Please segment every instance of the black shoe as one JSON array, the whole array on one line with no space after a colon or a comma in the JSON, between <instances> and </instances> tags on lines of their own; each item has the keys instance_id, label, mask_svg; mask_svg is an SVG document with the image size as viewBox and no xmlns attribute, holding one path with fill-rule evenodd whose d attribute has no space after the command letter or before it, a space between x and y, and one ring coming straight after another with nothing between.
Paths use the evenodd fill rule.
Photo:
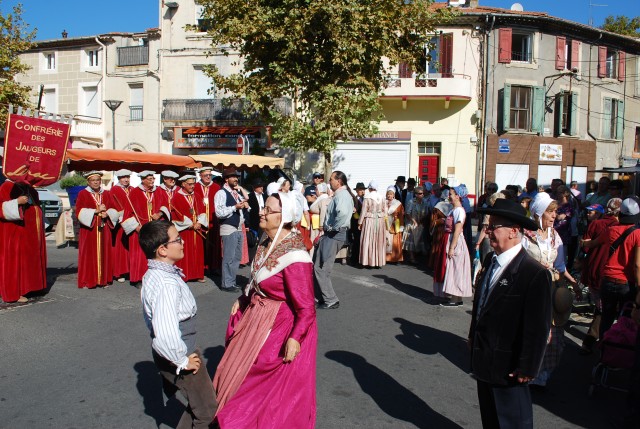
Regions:
<instances>
[{"instance_id":1,"label":"black shoe","mask_svg":"<svg viewBox=\"0 0 640 429\"><path fill-rule=\"evenodd\" d=\"M319 309L338 309L340 305L339 301L336 301L336 302L330 305L326 303L322 303L317 305L316 308Z\"/></svg>"},{"instance_id":2,"label":"black shoe","mask_svg":"<svg viewBox=\"0 0 640 429\"><path fill-rule=\"evenodd\" d=\"M219 289L224 292L236 293L240 291L241 290L239 287L235 286L234 287L224 288L225 287L220 287Z\"/></svg>"},{"instance_id":3,"label":"black shoe","mask_svg":"<svg viewBox=\"0 0 640 429\"><path fill-rule=\"evenodd\" d=\"M440 306L447 307L453 307L462 306L463 304L463 302L461 301L459 302L446 302L440 303Z\"/></svg>"}]
</instances>

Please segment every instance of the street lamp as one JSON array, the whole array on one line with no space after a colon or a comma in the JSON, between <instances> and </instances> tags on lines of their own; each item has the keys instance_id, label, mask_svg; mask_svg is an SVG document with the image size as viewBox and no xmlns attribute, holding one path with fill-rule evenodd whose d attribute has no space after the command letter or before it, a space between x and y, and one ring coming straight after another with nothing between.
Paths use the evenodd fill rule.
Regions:
<instances>
[{"instance_id":1,"label":"street lamp","mask_svg":"<svg viewBox=\"0 0 640 429\"><path fill-rule=\"evenodd\" d=\"M116 146L115 129L115 112L122 103L122 101L118 100L105 100L104 102L107 106L112 112L112 138L113 136L112 142L113 148L115 151Z\"/></svg>"}]
</instances>

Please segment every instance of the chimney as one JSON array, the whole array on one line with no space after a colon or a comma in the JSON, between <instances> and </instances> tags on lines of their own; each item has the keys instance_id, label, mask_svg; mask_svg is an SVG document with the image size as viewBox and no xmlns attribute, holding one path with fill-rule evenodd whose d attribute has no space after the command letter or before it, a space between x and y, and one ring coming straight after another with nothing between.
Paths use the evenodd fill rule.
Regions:
<instances>
[{"instance_id":1,"label":"chimney","mask_svg":"<svg viewBox=\"0 0 640 429\"><path fill-rule=\"evenodd\" d=\"M68 37L68 32L67 34L66 30L67 29L63 30L62 34L62 38L65 39Z\"/></svg>"},{"instance_id":2,"label":"chimney","mask_svg":"<svg viewBox=\"0 0 640 429\"><path fill-rule=\"evenodd\" d=\"M479 0L469 0L468 8L477 8L479 4Z\"/></svg>"}]
</instances>

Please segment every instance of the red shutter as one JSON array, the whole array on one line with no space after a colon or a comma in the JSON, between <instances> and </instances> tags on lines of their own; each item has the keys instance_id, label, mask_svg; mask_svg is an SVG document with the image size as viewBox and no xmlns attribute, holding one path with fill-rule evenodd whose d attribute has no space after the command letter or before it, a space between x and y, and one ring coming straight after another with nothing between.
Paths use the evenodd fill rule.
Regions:
<instances>
[{"instance_id":1,"label":"red shutter","mask_svg":"<svg viewBox=\"0 0 640 429\"><path fill-rule=\"evenodd\" d=\"M606 75L606 64L607 52L607 48L599 45L598 50L598 77L602 78L607 76Z\"/></svg>"},{"instance_id":2,"label":"red shutter","mask_svg":"<svg viewBox=\"0 0 640 429\"><path fill-rule=\"evenodd\" d=\"M581 45L581 43L580 42L576 40L572 40L571 43L571 67L580 70L579 59L579 53Z\"/></svg>"},{"instance_id":3,"label":"red shutter","mask_svg":"<svg viewBox=\"0 0 640 429\"><path fill-rule=\"evenodd\" d=\"M618 55L619 59L618 72L618 80L622 82L623 81L625 80L625 61L626 57L625 52L619 51Z\"/></svg>"},{"instance_id":4,"label":"red shutter","mask_svg":"<svg viewBox=\"0 0 640 429\"><path fill-rule=\"evenodd\" d=\"M562 70L565 68L566 58L565 60L566 50L566 38L558 36L556 39L556 47L555 68L558 70Z\"/></svg>"},{"instance_id":5,"label":"red shutter","mask_svg":"<svg viewBox=\"0 0 640 429\"><path fill-rule=\"evenodd\" d=\"M399 65L399 78L411 78L412 76L412 72L411 65L407 63L403 62L402 61Z\"/></svg>"},{"instance_id":6,"label":"red shutter","mask_svg":"<svg viewBox=\"0 0 640 429\"><path fill-rule=\"evenodd\" d=\"M512 28L499 28L499 42L498 63L511 63L512 47Z\"/></svg>"},{"instance_id":7,"label":"red shutter","mask_svg":"<svg viewBox=\"0 0 640 429\"><path fill-rule=\"evenodd\" d=\"M453 33L447 33L440 35L440 64L442 76L444 78L448 78L453 77L452 66L453 42Z\"/></svg>"}]
</instances>

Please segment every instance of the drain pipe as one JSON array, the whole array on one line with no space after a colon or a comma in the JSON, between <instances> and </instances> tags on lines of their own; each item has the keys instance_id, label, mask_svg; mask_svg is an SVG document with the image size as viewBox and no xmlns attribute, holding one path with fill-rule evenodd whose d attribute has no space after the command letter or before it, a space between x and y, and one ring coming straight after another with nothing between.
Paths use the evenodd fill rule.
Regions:
<instances>
[{"instance_id":1,"label":"drain pipe","mask_svg":"<svg viewBox=\"0 0 640 429\"><path fill-rule=\"evenodd\" d=\"M488 140L487 126L488 94L488 85L490 58L490 48L489 39L490 35L493 30L495 22L495 17L493 14L491 25L488 31L486 29L489 19L489 15L487 15L485 21L485 44L484 48L486 53L485 57L484 84L484 100L483 117L482 140L482 164L481 179L482 187L477 187L476 192L482 195L482 192L486 183L487 148Z\"/></svg>"},{"instance_id":2,"label":"drain pipe","mask_svg":"<svg viewBox=\"0 0 640 429\"><path fill-rule=\"evenodd\" d=\"M590 128L591 122L591 97L592 87L591 85L592 81L591 68L589 65L588 70L588 93L587 116L587 132L588 136L592 138L597 143L597 137L593 135ZM594 44L590 44L589 60L589 64L592 64L592 52ZM602 38L602 34L600 31L598 39L594 42L597 43Z\"/></svg>"},{"instance_id":3,"label":"drain pipe","mask_svg":"<svg viewBox=\"0 0 640 429\"><path fill-rule=\"evenodd\" d=\"M101 98L105 97L106 93L106 81L105 77L106 75L107 53L107 49L105 44L100 41L98 35L94 39L101 47L104 54L102 59L102 63L101 72L102 73L100 82L101 86ZM106 132L104 132L104 124L103 127L103 148L105 147L106 137ZM105 104L101 101L101 111L104 113ZM101 117L104 118L105 114L102 114Z\"/></svg>"}]
</instances>

